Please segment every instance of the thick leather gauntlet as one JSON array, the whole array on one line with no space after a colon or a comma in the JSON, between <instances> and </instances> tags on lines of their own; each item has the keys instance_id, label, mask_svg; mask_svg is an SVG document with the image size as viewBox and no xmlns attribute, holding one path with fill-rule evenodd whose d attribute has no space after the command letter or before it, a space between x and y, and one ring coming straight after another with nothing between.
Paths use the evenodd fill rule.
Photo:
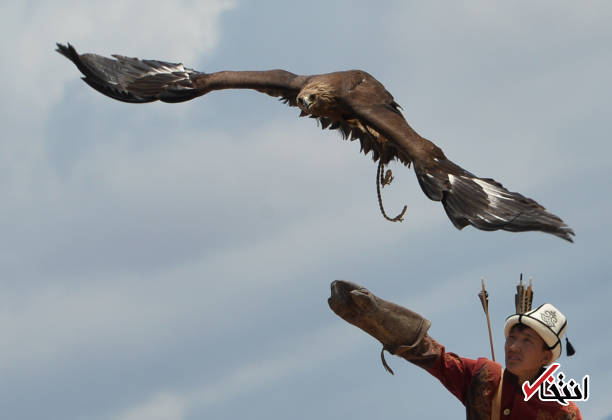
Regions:
<instances>
[{"instance_id":1,"label":"thick leather gauntlet","mask_svg":"<svg viewBox=\"0 0 612 420\"><path fill-rule=\"evenodd\" d=\"M400 355L411 350L420 344L425 336L430 326L430 321L420 315L401 306L377 297L365 288L350 282L338 280L331 283L331 296L328 300L329 306L335 313L346 321L358 327L380 341L383 345L383 349L391 353ZM389 372L393 373L384 360L384 356L381 351L382 363Z\"/></svg>"}]
</instances>

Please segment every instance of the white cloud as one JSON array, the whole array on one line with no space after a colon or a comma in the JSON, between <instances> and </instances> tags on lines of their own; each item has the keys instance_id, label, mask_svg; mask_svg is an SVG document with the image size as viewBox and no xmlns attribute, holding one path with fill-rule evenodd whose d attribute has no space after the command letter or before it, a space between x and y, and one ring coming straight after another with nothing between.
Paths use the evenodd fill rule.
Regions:
<instances>
[{"instance_id":1,"label":"white cloud","mask_svg":"<svg viewBox=\"0 0 612 420\"><path fill-rule=\"evenodd\" d=\"M257 360L236 366L222 377L212 381L208 379L198 387L181 391L161 391L152 395L144 401L137 403L121 412L114 419L119 420L145 420L151 418L180 420L193 409L202 409L229 401L238 401L242 395L268 387L272 387L289 376L306 373L317 366L324 365L347 354L360 337L340 323L336 323L331 326L322 328L310 333L284 340L278 351L265 359ZM175 416L159 417L160 413L172 412ZM158 417L149 417L152 413L157 413ZM250 346L245 344L245 350Z\"/></svg>"},{"instance_id":2,"label":"white cloud","mask_svg":"<svg viewBox=\"0 0 612 420\"><path fill-rule=\"evenodd\" d=\"M57 101L66 81L75 79L78 73L74 67L54 51L56 42L71 42L80 53L93 52L105 55L116 53L144 58L166 59L166 61L183 60L187 63L194 63L202 55L211 53L219 38L219 18L221 13L234 7L234 2L230 0L185 1L167 2L109 0L103 3L70 1L38 2L10 1L3 9L2 18L4 38L9 38L10 42L1 44L0 55L10 58L11 65L0 68L2 80L12 80L6 86L5 96L11 97L11 106L3 106L5 112L9 112L15 119L27 112L30 121L39 119L49 107Z\"/></svg>"},{"instance_id":3,"label":"white cloud","mask_svg":"<svg viewBox=\"0 0 612 420\"><path fill-rule=\"evenodd\" d=\"M167 393L161 393L154 396L149 400L143 403L129 409L117 416L115 420L180 420L184 418L185 410L190 403L183 397Z\"/></svg>"}]
</instances>

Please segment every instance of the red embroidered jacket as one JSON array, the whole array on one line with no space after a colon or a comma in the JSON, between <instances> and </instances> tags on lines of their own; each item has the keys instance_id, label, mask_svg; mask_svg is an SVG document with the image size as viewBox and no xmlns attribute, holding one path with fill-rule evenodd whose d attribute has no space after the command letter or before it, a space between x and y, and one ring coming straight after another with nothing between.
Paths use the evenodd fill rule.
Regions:
<instances>
[{"instance_id":1,"label":"red embroidered jacket","mask_svg":"<svg viewBox=\"0 0 612 420\"><path fill-rule=\"evenodd\" d=\"M404 351L397 355L424 368L435 377L454 395L466 406L466 419L471 420L487 420L491 418L491 411L493 398L498 388L502 369L500 364L484 358L475 360L461 357L453 353L447 353L444 347L427 334L421 343L408 351ZM504 370L499 420L523 420L527 419L548 420L582 420L581 414L576 404L571 402L566 407L555 401L541 401L536 394L526 403L516 375Z\"/></svg>"}]
</instances>

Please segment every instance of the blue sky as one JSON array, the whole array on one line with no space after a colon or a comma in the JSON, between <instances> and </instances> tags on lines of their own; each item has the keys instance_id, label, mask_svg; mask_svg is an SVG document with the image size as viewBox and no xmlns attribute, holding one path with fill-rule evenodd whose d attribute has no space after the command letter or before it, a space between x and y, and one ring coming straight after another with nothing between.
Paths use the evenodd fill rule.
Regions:
<instances>
[{"instance_id":1,"label":"blue sky","mask_svg":"<svg viewBox=\"0 0 612 420\"><path fill-rule=\"evenodd\" d=\"M611 254L609 132L612 7L606 2L382 2L189 1L80 3L8 0L0 8L3 94L0 98L3 132L0 142L0 228L2 232L0 316L0 411L10 419L142 419L259 418L330 419L349 415L352 419L395 418L411 413L416 418L461 418L464 408L434 378L398 358L387 358L397 374L390 377L379 364L379 343L334 315L326 304L332 279L359 282L378 295L420 312L432 321L431 335L452 351L471 358L489 355L486 324L477 296L481 277L486 279L498 359L503 353L503 320L512 312L514 288L521 272L535 280L535 304L550 301L569 317L568 334L578 354L560 359L564 373L574 378L591 377L591 398L580 405L584 418L606 418L612 414L609 321ZM414 129L440 146L453 161L482 177L491 177L536 200L561 217L577 232L574 245L542 233L456 231L439 204L426 199L410 169L394 166L395 182L383 192L387 211L392 214L409 205L403 224L387 223L379 214L375 189L376 164L359 153L359 144L346 142L268 96L253 92L216 92L188 103L132 105L110 100L84 85L75 66L53 51L56 42L71 42L81 52L112 53L178 62L201 71L284 69L305 75L360 67L375 76L391 91Z\"/></svg>"}]
</instances>

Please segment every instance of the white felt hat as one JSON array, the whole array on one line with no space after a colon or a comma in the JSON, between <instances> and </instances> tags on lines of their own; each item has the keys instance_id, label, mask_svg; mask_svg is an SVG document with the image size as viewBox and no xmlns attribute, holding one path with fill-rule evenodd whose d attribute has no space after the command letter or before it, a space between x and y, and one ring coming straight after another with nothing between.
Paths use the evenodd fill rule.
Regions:
<instances>
[{"instance_id":1,"label":"white felt hat","mask_svg":"<svg viewBox=\"0 0 612 420\"><path fill-rule=\"evenodd\" d=\"M533 310L520 314L515 314L510 316L506 319L504 331L506 339L512 327L517 324L523 324L532 328L544 341L553 354L553 357L550 362L554 361L560 356L562 349L561 340L567 327L567 319L559 310L549 303L546 303Z\"/></svg>"}]
</instances>

